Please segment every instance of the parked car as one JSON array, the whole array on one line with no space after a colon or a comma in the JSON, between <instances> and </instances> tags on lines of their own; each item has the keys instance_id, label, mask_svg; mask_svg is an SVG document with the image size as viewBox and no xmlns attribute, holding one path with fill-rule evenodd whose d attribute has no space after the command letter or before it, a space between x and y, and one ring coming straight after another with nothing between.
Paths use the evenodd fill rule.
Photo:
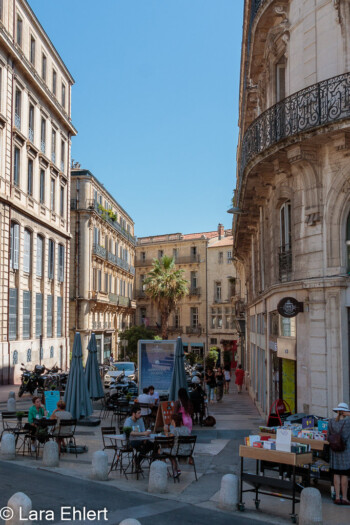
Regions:
<instances>
[{"instance_id":1,"label":"parked car","mask_svg":"<svg viewBox=\"0 0 350 525\"><path fill-rule=\"evenodd\" d=\"M123 376L123 382L133 381L137 381L137 372L135 363L131 362L116 362L111 364L107 372L104 377L104 384L105 388L109 388L111 385L111 383L116 383L119 376Z\"/></svg>"}]
</instances>

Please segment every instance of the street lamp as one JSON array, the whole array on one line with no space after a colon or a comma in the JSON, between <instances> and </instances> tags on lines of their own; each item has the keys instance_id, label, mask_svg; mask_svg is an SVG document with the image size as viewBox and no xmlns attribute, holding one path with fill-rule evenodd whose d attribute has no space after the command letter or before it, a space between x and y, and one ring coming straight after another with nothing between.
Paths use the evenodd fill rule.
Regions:
<instances>
[{"instance_id":1,"label":"street lamp","mask_svg":"<svg viewBox=\"0 0 350 525\"><path fill-rule=\"evenodd\" d=\"M128 340L124 339L120 341L124 351L124 362L125 360L125 356L126 358L125 354L126 348L128 345Z\"/></svg>"},{"instance_id":2,"label":"street lamp","mask_svg":"<svg viewBox=\"0 0 350 525\"><path fill-rule=\"evenodd\" d=\"M249 213L245 210L242 210L242 209L236 206L234 206L227 210L227 213L235 215L246 215Z\"/></svg>"}]
</instances>

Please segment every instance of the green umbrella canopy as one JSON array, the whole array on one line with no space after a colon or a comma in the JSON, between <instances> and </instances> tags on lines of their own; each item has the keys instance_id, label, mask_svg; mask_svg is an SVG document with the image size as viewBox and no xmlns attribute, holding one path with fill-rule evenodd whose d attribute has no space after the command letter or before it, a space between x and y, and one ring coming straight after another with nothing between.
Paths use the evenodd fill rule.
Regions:
<instances>
[{"instance_id":1,"label":"green umbrella canopy","mask_svg":"<svg viewBox=\"0 0 350 525\"><path fill-rule=\"evenodd\" d=\"M179 336L177 339L175 351L174 366L169 392L169 401L174 401L178 399L178 390L181 388L185 388L188 393L187 382L184 363L184 352L183 347L182 340Z\"/></svg>"},{"instance_id":2,"label":"green umbrella canopy","mask_svg":"<svg viewBox=\"0 0 350 525\"><path fill-rule=\"evenodd\" d=\"M87 385L91 399L99 399L104 397L104 392L102 382L99 371L99 367L97 359L97 347L95 333L92 333L87 347L89 352L88 357L86 364L85 370L85 374L87 382Z\"/></svg>"},{"instance_id":3,"label":"green umbrella canopy","mask_svg":"<svg viewBox=\"0 0 350 525\"><path fill-rule=\"evenodd\" d=\"M66 402L66 410L69 411L74 419L78 419L90 416L93 411L82 363L82 349L80 333L76 332L73 345L71 365L69 373L67 385L64 397L64 401Z\"/></svg>"}]
</instances>

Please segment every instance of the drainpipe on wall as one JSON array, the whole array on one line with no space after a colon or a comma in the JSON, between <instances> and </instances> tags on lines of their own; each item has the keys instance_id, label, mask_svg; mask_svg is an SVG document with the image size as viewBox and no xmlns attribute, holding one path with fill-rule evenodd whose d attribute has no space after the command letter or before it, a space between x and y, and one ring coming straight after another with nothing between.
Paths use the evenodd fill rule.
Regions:
<instances>
[{"instance_id":1,"label":"drainpipe on wall","mask_svg":"<svg viewBox=\"0 0 350 525\"><path fill-rule=\"evenodd\" d=\"M209 241L207 239L206 244L206 255L205 268L206 288L205 298L206 306L206 349L205 353L209 352L208 339L208 243Z\"/></svg>"},{"instance_id":2,"label":"drainpipe on wall","mask_svg":"<svg viewBox=\"0 0 350 525\"><path fill-rule=\"evenodd\" d=\"M79 276L79 234L80 226L79 221L80 223L79 206L79 188L80 182L79 177L76 181L76 211L75 218L76 216L75 231L75 327L77 332L79 328L78 324L79 318L79 306L78 302L79 292L79 284L78 280Z\"/></svg>"},{"instance_id":3,"label":"drainpipe on wall","mask_svg":"<svg viewBox=\"0 0 350 525\"><path fill-rule=\"evenodd\" d=\"M65 287L65 365L66 371L68 368L68 360L70 344L69 329L69 297L70 293L69 286L69 269L70 251L70 239L66 239L66 256ZM71 133L68 133L67 150L67 157L66 161L67 173L68 184L67 185L67 196L66 217L66 221L67 233L70 234L70 227L68 228L70 216L70 189L71 185L70 168L70 151Z\"/></svg>"}]
</instances>

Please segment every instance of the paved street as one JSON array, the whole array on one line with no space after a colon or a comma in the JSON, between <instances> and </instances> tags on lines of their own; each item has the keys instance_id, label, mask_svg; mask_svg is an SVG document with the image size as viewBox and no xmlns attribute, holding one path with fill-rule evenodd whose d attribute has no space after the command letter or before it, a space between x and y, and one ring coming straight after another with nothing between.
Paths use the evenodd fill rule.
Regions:
<instances>
[{"instance_id":1,"label":"paved street","mask_svg":"<svg viewBox=\"0 0 350 525\"><path fill-rule=\"evenodd\" d=\"M108 523L111 525L118 524L123 518L132 517L139 519L142 524L196 524L207 524L215 522L216 525L237 524L242 523L240 516L233 516L223 512L201 508L197 506L177 501L169 501L138 492L131 491L127 492L95 482L60 476L52 472L15 465L9 462L0 462L0 486L2 487L0 499L0 507L5 506L10 496L15 492L21 491L26 493L33 501L33 510L48 509L54 511L55 517L54 523L60 523L60 509L73 504L78 509L84 508L98 510L106 507L108 511ZM253 525L259 523L269 523L248 519L244 522ZM81 519L76 523L85 523Z\"/></svg>"}]
</instances>

